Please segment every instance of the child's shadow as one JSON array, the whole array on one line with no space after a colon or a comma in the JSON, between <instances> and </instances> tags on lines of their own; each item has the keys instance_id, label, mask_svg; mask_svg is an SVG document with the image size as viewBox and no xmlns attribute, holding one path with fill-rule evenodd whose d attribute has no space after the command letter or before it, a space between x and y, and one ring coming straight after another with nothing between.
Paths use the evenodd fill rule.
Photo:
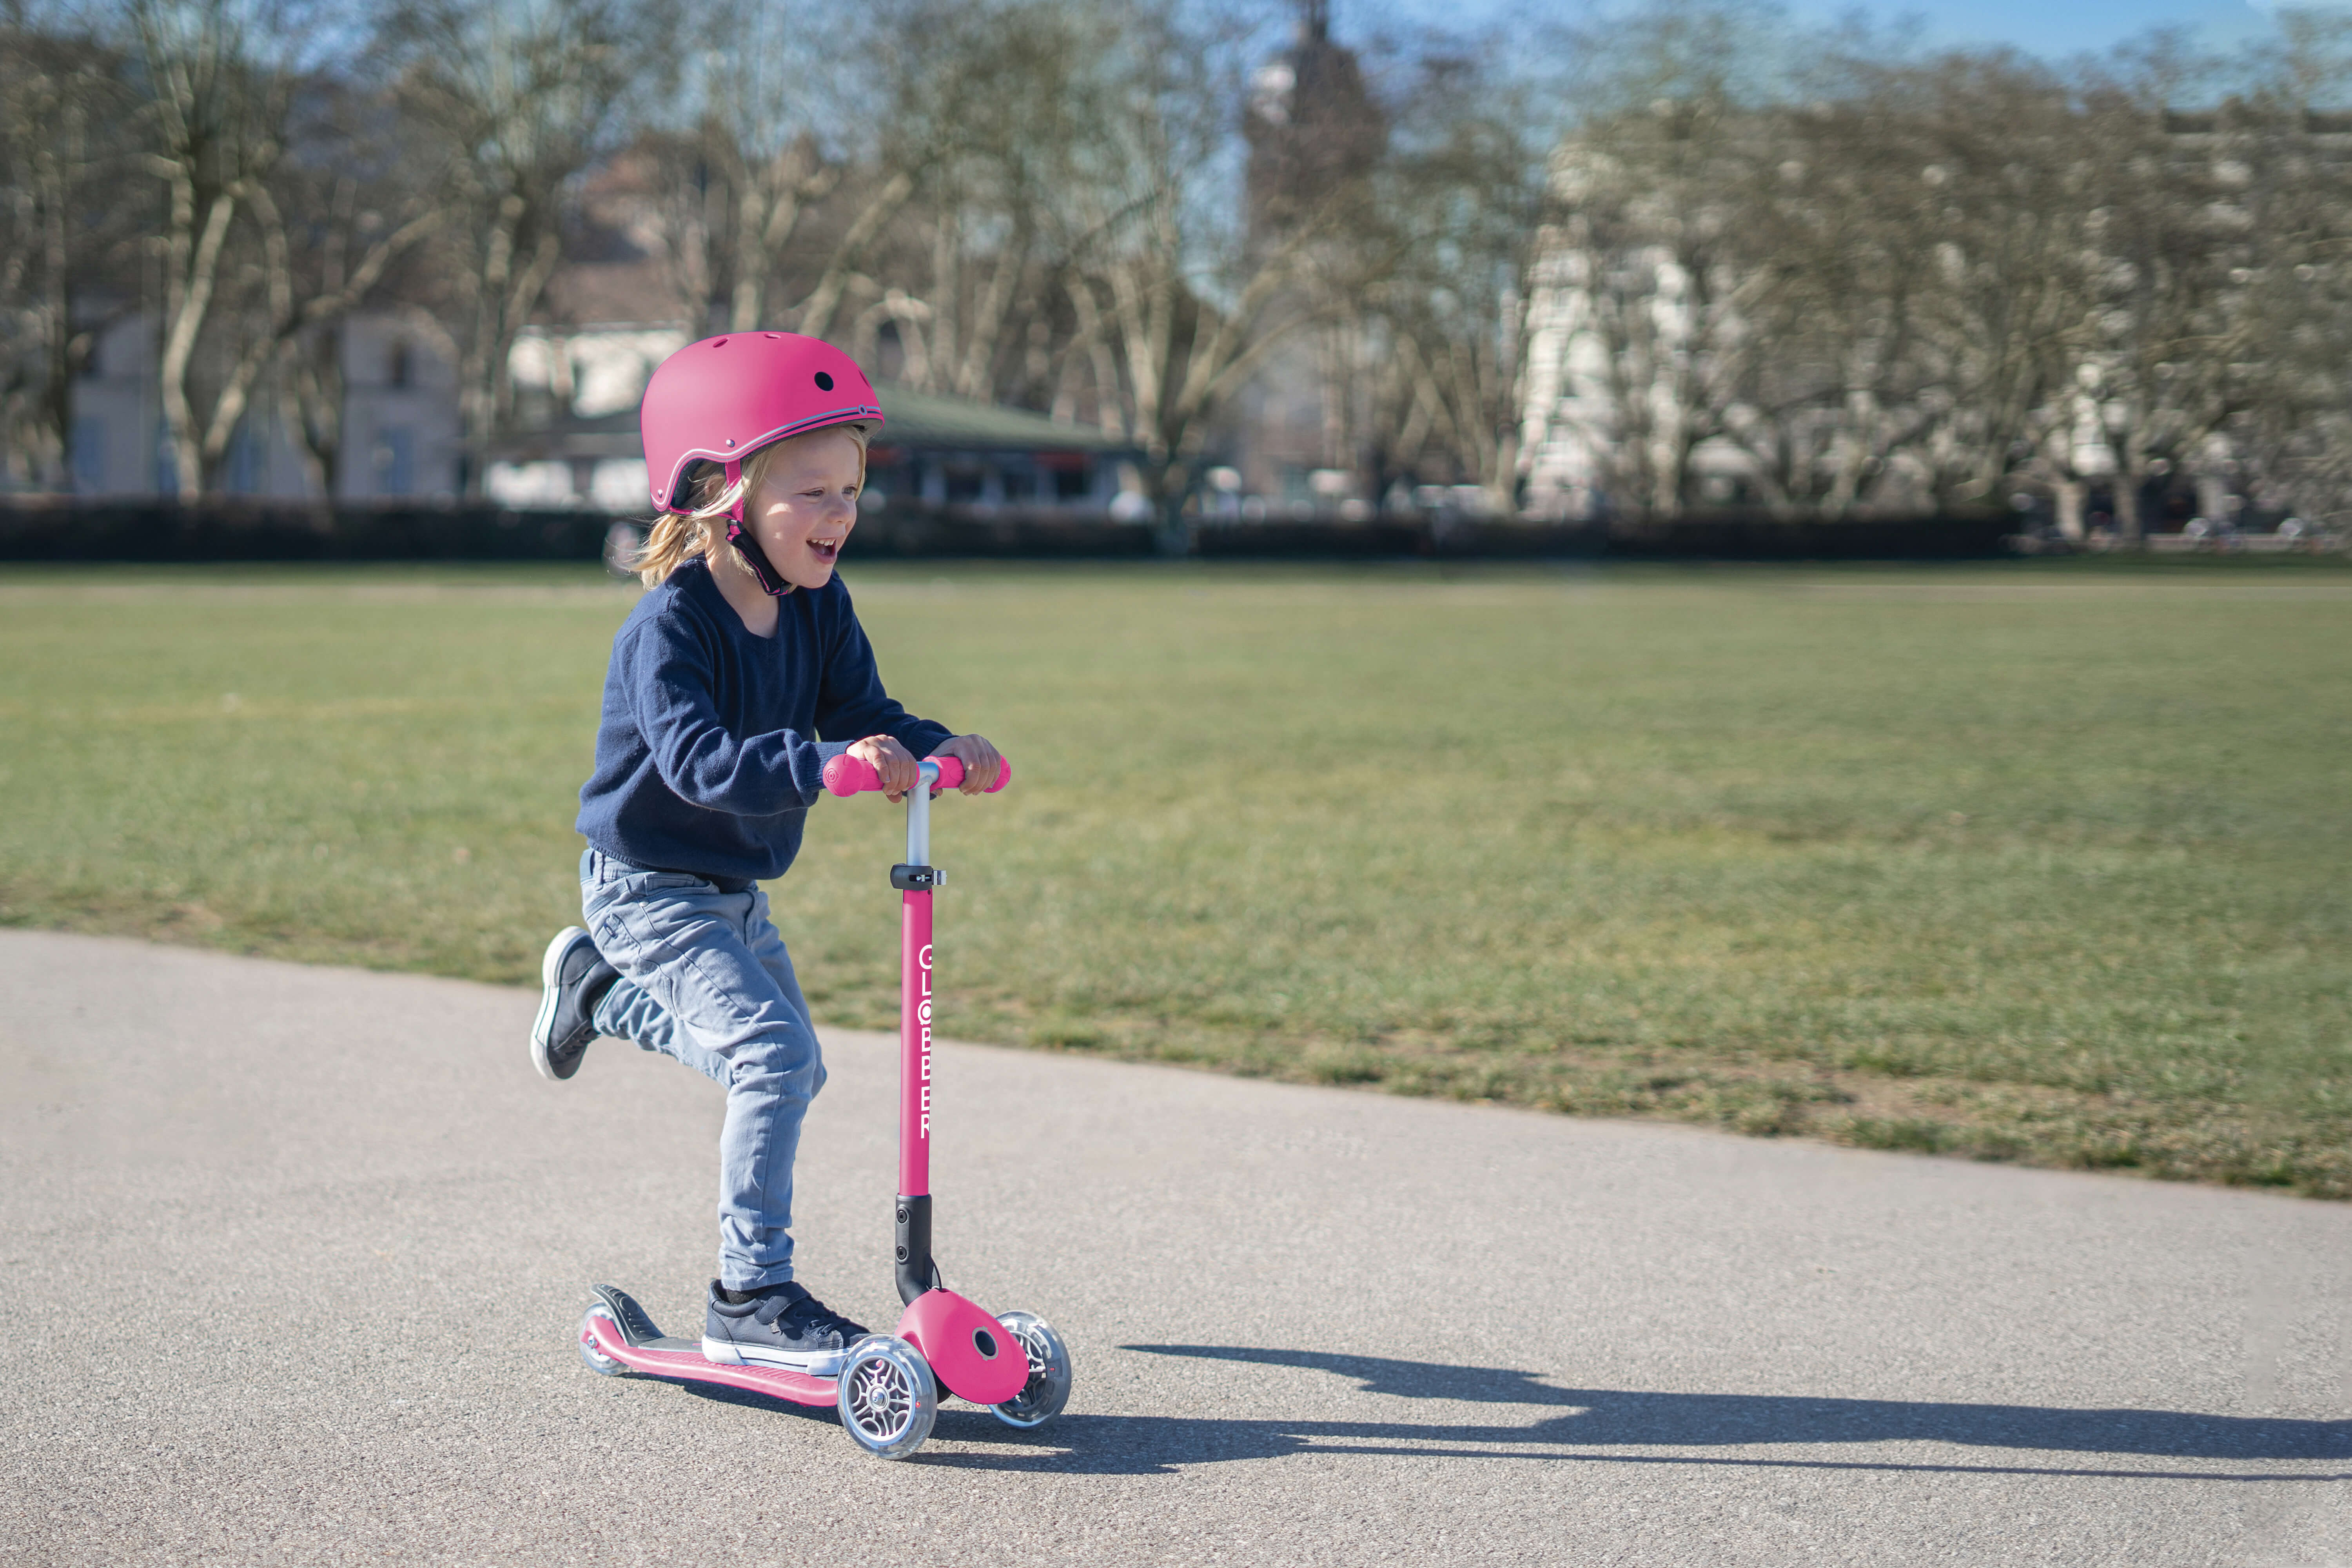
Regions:
<instances>
[{"instance_id":1,"label":"child's shadow","mask_svg":"<svg viewBox=\"0 0 2352 1568\"><path fill-rule=\"evenodd\" d=\"M1009 1428L984 1412L956 1405L941 1410L934 1437L978 1449L920 1452L916 1462L963 1468L1095 1474L1163 1474L1187 1465L1275 1458L1304 1451L1534 1461L2044 1474L2144 1479L2169 1476L2249 1480L2345 1480L2352 1475L1923 1462L1654 1452L1744 1446L1921 1442L2072 1455L2236 1461L2352 1459L2352 1421L2217 1415L2189 1412L1555 1388L1526 1372L1317 1352L1215 1346L1129 1345L1132 1352L1332 1373L1351 1379L1361 1392L1398 1398L1561 1411L1524 1424L1265 1418L1242 1408L1219 1415L1068 1415L1032 1432ZM835 1421L833 1413L709 1384L680 1384L698 1397Z\"/></svg>"}]
</instances>

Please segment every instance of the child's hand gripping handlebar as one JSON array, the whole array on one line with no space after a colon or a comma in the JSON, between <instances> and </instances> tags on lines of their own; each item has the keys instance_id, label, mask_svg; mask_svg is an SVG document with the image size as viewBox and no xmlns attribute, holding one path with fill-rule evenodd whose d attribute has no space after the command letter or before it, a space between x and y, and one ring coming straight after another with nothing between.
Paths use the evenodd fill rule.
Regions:
<instances>
[{"instance_id":1,"label":"child's hand gripping handlebar","mask_svg":"<svg viewBox=\"0 0 2352 1568\"><path fill-rule=\"evenodd\" d=\"M825 787L834 795L845 797L883 787L877 768L864 760L844 752L826 762L822 777ZM962 760L952 756L936 756L924 760L923 766L937 769L936 786L942 789L959 788L965 778ZM1008 759L1003 763L998 780L983 793L997 793L1009 783L1013 768Z\"/></svg>"}]
</instances>

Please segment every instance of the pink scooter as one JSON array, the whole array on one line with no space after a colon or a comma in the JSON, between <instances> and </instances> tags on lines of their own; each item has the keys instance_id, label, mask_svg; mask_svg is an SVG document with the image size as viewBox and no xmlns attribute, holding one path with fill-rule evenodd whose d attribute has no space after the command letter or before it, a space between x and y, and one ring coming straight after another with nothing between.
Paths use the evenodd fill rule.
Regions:
<instances>
[{"instance_id":1,"label":"pink scooter","mask_svg":"<svg viewBox=\"0 0 2352 1568\"><path fill-rule=\"evenodd\" d=\"M950 756L921 762L922 786L908 794L908 862L892 868L891 885L902 890L900 1135L895 1250L897 1281L905 1308L895 1335L869 1334L851 1344L836 1374L828 1378L780 1368L721 1364L704 1358L698 1342L664 1336L636 1300L614 1287L599 1285L579 1328L578 1349L588 1367L604 1375L638 1374L719 1383L809 1405L834 1405L848 1435L869 1453L893 1459L915 1453L933 1429L940 1390L992 1409L999 1420L1020 1429L1039 1426L1064 1410L1073 1384L1068 1352L1053 1328L1033 1314L1017 1310L995 1316L944 1287L932 1258L929 1157L932 1100L932 893L944 878L928 860L931 788L951 788L962 783L963 764ZM872 765L842 754L826 764L824 780L830 793L844 796L881 788ZM990 794L1010 782L1009 763Z\"/></svg>"}]
</instances>

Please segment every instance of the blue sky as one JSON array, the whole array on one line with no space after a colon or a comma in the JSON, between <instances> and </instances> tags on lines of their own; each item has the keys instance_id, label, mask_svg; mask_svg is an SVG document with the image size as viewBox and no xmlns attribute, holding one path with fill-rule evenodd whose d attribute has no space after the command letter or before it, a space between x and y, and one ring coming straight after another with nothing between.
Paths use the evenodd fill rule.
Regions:
<instances>
[{"instance_id":1,"label":"blue sky","mask_svg":"<svg viewBox=\"0 0 2352 1568\"><path fill-rule=\"evenodd\" d=\"M2061 58L2081 51L2101 51L2158 26L2187 29L2207 47L2227 49L2266 34L2275 5L2247 0L1782 0L1790 17L1801 23L1823 24L1856 12L1883 26L1915 18L1921 26L1916 41L1927 46L2006 44L2045 58ZM1335 9L1343 36L1352 18L1372 11L1437 24L1551 9L1522 0L1336 0ZM2352 10L2352 0L2328 0L2328 8Z\"/></svg>"},{"instance_id":2,"label":"blue sky","mask_svg":"<svg viewBox=\"0 0 2352 1568\"><path fill-rule=\"evenodd\" d=\"M2044 57L2061 58L2081 51L2100 51L2156 26L2174 26L2191 32L2208 45L2229 47L2268 33L2271 6L2252 4L2248 0L1929 0L1913 4L1870 4L1858 6L1803 2L1790 6L1792 16L1827 22L1844 11L1858 9L1883 23L1915 15L1926 25L1928 44L2008 44Z\"/></svg>"}]
</instances>

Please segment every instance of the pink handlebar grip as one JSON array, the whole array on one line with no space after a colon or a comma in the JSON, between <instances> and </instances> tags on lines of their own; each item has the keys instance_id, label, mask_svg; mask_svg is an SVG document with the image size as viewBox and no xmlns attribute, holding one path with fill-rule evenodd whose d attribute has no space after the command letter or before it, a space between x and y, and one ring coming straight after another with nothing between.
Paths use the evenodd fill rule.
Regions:
<instances>
[{"instance_id":1,"label":"pink handlebar grip","mask_svg":"<svg viewBox=\"0 0 2352 1568\"><path fill-rule=\"evenodd\" d=\"M834 795L845 797L882 788L878 770L863 760L844 752L828 761L822 774L825 788ZM939 767L939 784L940 788L956 788L963 782L964 771L961 759L950 756L930 758ZM998 781L984 793L993 794L1005 788L1013 772L1009 761L1004 762Z\"/></svg>"}]
</instances>

